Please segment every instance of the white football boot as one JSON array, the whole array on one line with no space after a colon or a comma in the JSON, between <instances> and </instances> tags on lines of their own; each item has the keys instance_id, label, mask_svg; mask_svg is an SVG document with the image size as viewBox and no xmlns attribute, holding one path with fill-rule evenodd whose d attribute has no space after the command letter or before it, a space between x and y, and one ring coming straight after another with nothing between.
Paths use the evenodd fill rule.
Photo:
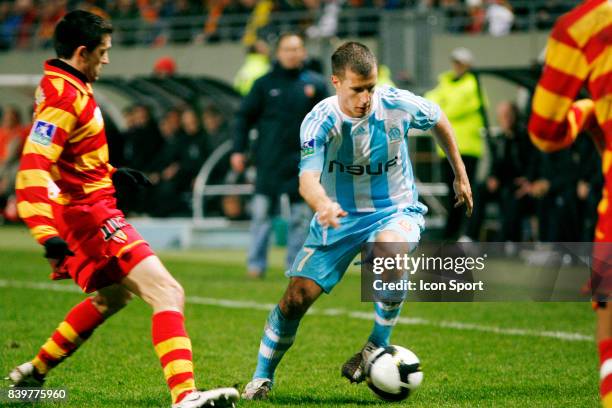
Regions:
<instances>
[{"instance_id":1,"label":"white football boot","mask_svg":"<svg viewBox=\"0 0 612 408\"><path fill-rule=\"evenodd\" d=\"M341 370L342 375L352 383L359 383L365 380L365 364L371 353L379 348L371 342L369 340L363 347L361 351L357 353L344 363Z\"/></svg>"},{"instance_id":2,"label":"white football boot","mask_svg":"<svg viewBox=\"0 0 612 408\"><path fill-rule=\"evenodd\" d=\"M239 398L239 392L234 388L229 387L227 388L220 388L203 391L199 391L197 390L190 393L180 402L172 405L172 408L190 408L213 407L219 407L223 408L230 407L235 407L235 404Z\"/></svg>"},{"instance_id":3,"label":"white football boot","mask_svg":"<svg viewBox=\"0 0 612 408\"><path fill-rule=\"evenodd\" d=\"M272 380L265 378L258 378L254 379L247 384L241 396L244 400L267 400L272 387Z\"/></svg>"},{"instance_id":4,"label":"white football boot","mask_svg":"<svg viewBox=\"0 0 612 408\"><path fill-rule=\"evenodd\" d=\"M16 388L23 387L32 387L37 388L43 386L45 380L43 375L38 374L35 368L31 362L26 362L16 367L10 372L6 378L8 380L12 383L8 386L11 387Z\"/></svg>"}]
</instances>

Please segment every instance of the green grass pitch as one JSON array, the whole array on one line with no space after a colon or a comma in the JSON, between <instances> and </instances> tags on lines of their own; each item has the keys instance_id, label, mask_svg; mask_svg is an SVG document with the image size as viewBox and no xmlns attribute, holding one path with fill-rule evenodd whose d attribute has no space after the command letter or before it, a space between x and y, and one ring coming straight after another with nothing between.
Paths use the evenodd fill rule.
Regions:
<instances>
[{"instance_id":1,"label":"green grass pitch","mask_svg":"<svg viewBox=\"0 0 612 408\"><path fill-rule=\"evenodd\" d=\"M425 375L423 385L407 400L398 404L383 403L364 384L352 385L340 377L340 365L362 346L373 323L367 319L373 305L359 302L359 274L350 271L333 293L315 304L315 310L302 321L296 342L280 365L271 400L266 402L239 402L244 407L308 406L369 407L382 406L437 407L598 407L597 353L593 340L594 316L588 303L482 303L478 304L408 303L402 313L404 319L395 329L391 342L410 348L420 357ZM197 382L200 387L237 385L242 388L254 370L260 337L267 314L266 308L278 301L286 284L281 268L282 253L273 251L273 265L265 281L255 282L244 278L244 253L225 251L160 252L160 257L185 288L188 299L186 307L187 329L192 339ZM51 372L46 383L49 388L65 387L70 395L67 402L42 404L51 407L166 407L170 405L169 395L150 338L150 312L143 302L136 299L123 311L110 319L69 359ZM0 230L0 374L4 375L14 366L31 358L72 306L84 298L72 282L51 282L42 251L23 228L3 226Z\"/></svg>"}]
</instances>

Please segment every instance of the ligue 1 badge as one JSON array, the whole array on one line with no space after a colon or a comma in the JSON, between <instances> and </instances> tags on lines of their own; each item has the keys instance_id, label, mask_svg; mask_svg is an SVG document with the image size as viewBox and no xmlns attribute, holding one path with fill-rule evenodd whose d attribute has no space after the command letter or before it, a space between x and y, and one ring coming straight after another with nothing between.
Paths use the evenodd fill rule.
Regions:
<instances>
[{"instance_id":1,"label":"ligue 1 badge","mask_svg":"<svg viewBox=\"0 0 612 408\"><path fill-rule=\"evenodd\" d=\"M37 120L33 125L30 134L30 140L33 142L43 146L51 146L53 136L56 130L56 126L50 123L41 120Z\"/></svg>"},{"instance_id":2,"label":"ligue 1 badge","mask_svg":"<svg viewBox=\"0 0 612 408\"><path fill-rule=\"evenodd\" d=\"M315 147L315 140L314 138L304 142L301 147L301 157L304 158L314 155Z\"/></svg>"}]
</instances>

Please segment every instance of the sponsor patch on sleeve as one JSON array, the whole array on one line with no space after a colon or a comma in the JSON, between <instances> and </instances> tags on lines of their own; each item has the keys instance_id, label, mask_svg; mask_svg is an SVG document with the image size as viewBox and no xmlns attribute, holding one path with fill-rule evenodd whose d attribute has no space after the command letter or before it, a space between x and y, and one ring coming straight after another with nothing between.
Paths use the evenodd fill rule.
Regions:
<instances>
[{"instance_id":1,"label":"sponsor patch on sleeve","mask_svg":"<svg viewBox=\"0 0 612 408\"><path fill-rule=\"evenodd\" d=\"M301 156L302 158L306 158L311 156L314 155L315 149L315 139L313 138L303 143L301 147Z\"/></svg>"},{"instance_id":2,"label":"sponsor patch on sleeve","mask_svg":"<svg viewBox=\"0 0 612 408\"><path fill-rule=\"evenodd\" d=\"M44 146L51 146L53 136L57 130L57 126L47 122L40 120L36 120L33 125L29 137L32 142Z\"/></svg>"}]
</instances>

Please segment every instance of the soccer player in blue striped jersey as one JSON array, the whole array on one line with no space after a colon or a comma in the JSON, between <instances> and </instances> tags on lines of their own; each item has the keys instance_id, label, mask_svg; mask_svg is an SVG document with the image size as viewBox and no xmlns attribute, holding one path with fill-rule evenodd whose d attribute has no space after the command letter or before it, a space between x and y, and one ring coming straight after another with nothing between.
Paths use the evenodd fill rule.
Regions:
<instances>
[{"instance_id":1,"label":"soccer player in blue striped jersey","mask_svg":"<svg viewBox=\"0 0 612 408\"><path fill-rule=\"evenodd\" d=\"M457 206L466 204L468 216L472 210L472 196L469 182L449 121L438 105L407 91L388 87L376 87L377 73L376 59L368 48L360 43L348 42L339 47L332 56L332 82L337 94L320 102L305 118L301 127L300 193L316 213L311 223L309 234L289 273L290 282L278 305L272 310L267 320L259 349L257 369L243 393L244 399L266 399L271 389L277 365L294 340L300 320L308 309L323 292L329 293L340 280L363 244L369 242L403 243L407 251L414 251L424 228L423 216L428 208L419 202L406 141L409 129L431 130L445 153L455 173L454 189ZM375 302L374 326L365 346L342 366L342 374L352 382L361 382L364 378L364 362L374 349L388 345L392 329L399 316L402 302Z\"/></svg>"}]
</instances>

